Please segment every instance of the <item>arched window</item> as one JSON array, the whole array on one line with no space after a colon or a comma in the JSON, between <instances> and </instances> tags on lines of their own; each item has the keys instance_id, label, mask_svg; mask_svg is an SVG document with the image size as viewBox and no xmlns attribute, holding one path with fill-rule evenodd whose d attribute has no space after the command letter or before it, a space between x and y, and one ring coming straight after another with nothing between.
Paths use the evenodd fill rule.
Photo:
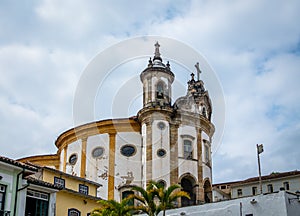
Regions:
<instances>
[{"instance_id":1,"label":"arched window","mask_svg":"<svg viewBox=\"0 0 300 216\"><path fill-rule=\"evenodd\" d=\"M68 216L80 216L81 214L82 213L78 210L74 208L70 208L72 209L68 209Z\"/></svg>"},{"instance_id":2,"label":"arched window","mask_svg":"<svg viewBox=\"0 0 300 216\"><path fill-rule=\"evenodd\" d=\"M132 191L123 191L122 194L122 200L134 194L134 192ZM129 206L133 206L134 204L134 200L133 199L129 201L128 204Z\"/></svg>"},{"instance_id":3,"label":"arched window","mask_svg":"<svg viewBox=\"0 0 300 216\"><path fill-rule=\"evenodd\" d=\"M156 92L157 98L163 98L164 96L164 83L160 81L160 82L157 83Z\"/></svg>"},{"instance_id":4,"label":"arched window","mask_svg":"<svg viewBox=\"0 0 300 216\"><path fill-rule=\"evenodd\" d=\"M185 139L184 142L184 158L189 160L193 159L193 155L192 142L189 140Z\"/></svg>"},{"instance_id":5,"label":"arched window","mask_svg":"<svg viewBox=\"0 0 300 216\"><path fill-rule=\"evenodd\" d=\"M181 183L182 190L188 193L191 199L189 199L185 197L181 197L181 207L189 206L197 204L196 203L196 198L195 187L195 183L194 179L193 179L188 176L183 178L182 178L180 183Z\"/></svg>"}]
</instances>

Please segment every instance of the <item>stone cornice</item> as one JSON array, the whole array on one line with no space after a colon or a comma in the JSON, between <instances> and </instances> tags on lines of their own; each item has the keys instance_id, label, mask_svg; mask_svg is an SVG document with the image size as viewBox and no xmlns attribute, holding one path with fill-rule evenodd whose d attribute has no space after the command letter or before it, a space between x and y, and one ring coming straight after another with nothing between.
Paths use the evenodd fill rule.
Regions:
<instances>
[{"instance_id":1,"label":"stone cornice","mask_svg":"<svg viewBox=\"0 0 300 216\"><path fill-rule=\"evenodd\" d=\"M118 132L140 132L140 124L133 118L126 118L122 119L111 119L94 122L89 123L75 127L66 131L59 136L55 142L55 144L57 147L59 152L67 145L70 143L74 142L77 140L83 139L94 135L107 133L110 134L115 134Z\"/></svg>"}]
</instances>

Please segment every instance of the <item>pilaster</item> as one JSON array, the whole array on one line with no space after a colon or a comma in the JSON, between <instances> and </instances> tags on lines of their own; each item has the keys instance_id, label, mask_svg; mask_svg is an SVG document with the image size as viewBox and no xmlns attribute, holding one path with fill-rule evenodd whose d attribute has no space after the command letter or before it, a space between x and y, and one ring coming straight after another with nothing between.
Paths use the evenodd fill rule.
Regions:
<instances>
[{"instance_id":1,"label":"pilaster","mask_svg":"<svg viewBox=\"0 0 300 216\"><path fill-rule=\"evenodd\" d=\"M204 201L204 191L203 187L201 187L203 184L203 174L202 157L202 132L200 128L197 128L197 149L198 167L198 181L199 189L197 191L196 197L197 203L203 203Z\"/></svg>"},{"instance_id":2,"label":"pilaster","mask_svg":"<svg viewBox=\"0 0 300 216\"><path fill-rule=\"evenodd\" d=\"M63 172L66 172L66 168L67 158L67 144L63 149L64 153L63 166Z\"/></svg>"},{"instance_id":3,"label":"pilaster","mask_svg":"<svg viewBox=\"0 0 300 216\"><path fill-rule=\"evenodd\" d=\"M114 133L110 133L109 136L109 161L108 178L108 200L114 199L114 185L115 181L114 177L115 173L115 146L116 134Z\"/></svg>"},{"instance_id":4,"label":"pilaster","mask_svg":"<svg viewBox=\"0 0 300 216\"><path fill-rule=\"evenodd\" d=\"M86 176L86 151L87 141L87 137L83 137L85 138L82 138L81 147L81 160L80 175L81 178L85 178Z\"/></svg>"},{"instance_id":5,"label":"pilaster","mask_svg":"<svg viewBox=\"0 0 300 216\"><path fill-rule=\"evenodd\" d=\"M152 146L152 121L150 119L145 122L146 124L146 183L151 180L152 180Z\"/></svg>"},{"instance_id":6,"label":"pilaster","mask_svg":"<svg viewBox=\"0 0 300 216\"><path fill-rule=\"evenodd\" d=\"M178 184L178 129L179 125L170 123L170 183L171 185L176 184Z\"/></svg>"}]
</instances>

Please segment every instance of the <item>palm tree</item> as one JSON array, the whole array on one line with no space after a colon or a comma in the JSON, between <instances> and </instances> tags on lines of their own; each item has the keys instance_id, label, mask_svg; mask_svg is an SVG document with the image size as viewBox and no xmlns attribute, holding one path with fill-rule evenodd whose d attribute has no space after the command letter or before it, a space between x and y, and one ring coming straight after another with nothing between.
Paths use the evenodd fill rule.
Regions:
<instances>
[{"instance_id":1,"label":"palm tree","mask_svg":"<svg viewBox=\"0 0 300 216\"><path fill-rule=\"evenodd\" d=\"M131 199L124 198L120 203L114 200L101 200L97 202L100 204L100 208L94 209L91 214L93 216L129 216L133 214L131 213L134 209L134 207L130 205L130 203Z\"/></svg>"},{"instance_id":2,"label":"palm tree","mask_svg":"<svg viewBox=\"0 0 300 216\"><path fill-rule=\"evenodd\" d=\"M145 191L142 187L140 187L136 186L131 189L140 193L140 195L135 194L130 196L130 198L133 198L141 202L142 205L136 207L137 210L141 210L142 211L150 216L154 216L159 214L162 210L163 211L163 215L165 216L165 213L166 209L174 208L174 204L173 203L180 197L185 197L189 199L190 199L188 193L180 190L178 189L182 188L178 185L172 185L166 189L165 189L163 184L153 181L150 181Z\"/></svg>"},{"instance_id":3,"label":"palm tree","mask_svg":"<svg viewBox=\"0 0 300 216\"><path fill-rule=\"evenodd\" d=\"M167 209L175 208L174 207L174 203L178 198L183 197L190 199L190 197L188 193L184 191L178 190L181 189L181 186L176 184L174 185L172 185L166 189L165 189L163 185L159 184L158 187L158 196L157 196L160 202L158 208L159 209L163 211L163 216L165 216L165 213Z\"/></svg>"},{"instance_id":4,"label":"palm tree","mask_svg":"<svg viewBox=\"0 0 300 216\"><path fill-rule=\"evenodd\" d=\"M146 190L144 188L137 186L133 186L132 189L134 191L139 192L139 194L133 194L128 197L129 198L138 200L138 201L142 204L135 207L136 210L139 210L149 215L150 216L154 216L158 214L159 213L157 207L157 206L155 203L155 198L157 194L157 191L155 187L154 188L155 182L152 181L147 185Z\"/></svg>"}]
</instances>

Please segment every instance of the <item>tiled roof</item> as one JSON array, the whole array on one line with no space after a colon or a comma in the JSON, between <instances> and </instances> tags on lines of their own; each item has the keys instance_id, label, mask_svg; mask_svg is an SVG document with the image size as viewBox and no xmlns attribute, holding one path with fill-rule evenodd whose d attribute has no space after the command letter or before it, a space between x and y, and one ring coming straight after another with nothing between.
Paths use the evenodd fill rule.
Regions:
<instances>
[{"instance_id":1,"label":"tiled roof","mask_svg":"<svg viewBox=\"0 0 300 216\"><path fill-rule=\"evenodd\" d=\"M87 198L93 200L101 200L101 198L99 197L88 195L81 193L77 191L75 191L71 189L67 188L63 188L62 191L64 191L78 196Z\"/></svg>"},{"instance_id":2,"label":"tiled roof","mask_svg":"<svg viewBox=\"0 0 300 216\"><path fill-rule=\"evenodd\" d=\"M44 187L60 190L64 188L62 186L58 186L51 183L46 182L32 177L26 177L25 179L30 183L37 185L44 186Z\"/></svg>"},{"instance_id":3,"label":"tiled roof","mask_svg":"<svg viewBox=\"0 0 300 216\"><path fill-rule=\"evenodd\" d=\"M54 169L46 166L42 166L38 165L28 162L26 163L32 166L34 166L40 169L45 169L58 174L60 175L69 177L83 182L89 183L98 187L104 186L103 185L93 181L89 180L87 180L87 179L72 175L69 174L61 171L59 170Z\"/></svg>"},{"instance_id":4,"label":"tiled roof","mask_svg":"<svg viewBox=\"0 0 300 216\"><path fill-rule=\"evenodd\" d=\"M3 156L0 156L0 162L8 163L9 164L25 169L29 171L33 171L34 172L38 171L37 168L34 167L30 165L20 162L17 161Z\"/></svg>"},{"instance_id":5,"label":"tiled roof","mask_svg":"<svg viewBox=\"0 0 300 216\"><path fill-rule=\"evenodd\" d=\"M300 171L296 170L295 171L283 172L275 172L268 175L266 175L262 176L262 181L267 180L282 178L286 177L290 177L298 175L300 175ZM259 181L259 177L253 177L243 180L232 182L227 182L216 184L213 186L222 185L232 185L230 186L244 184L248 183L257 182Z\"/></svg>"}]
</instances>

